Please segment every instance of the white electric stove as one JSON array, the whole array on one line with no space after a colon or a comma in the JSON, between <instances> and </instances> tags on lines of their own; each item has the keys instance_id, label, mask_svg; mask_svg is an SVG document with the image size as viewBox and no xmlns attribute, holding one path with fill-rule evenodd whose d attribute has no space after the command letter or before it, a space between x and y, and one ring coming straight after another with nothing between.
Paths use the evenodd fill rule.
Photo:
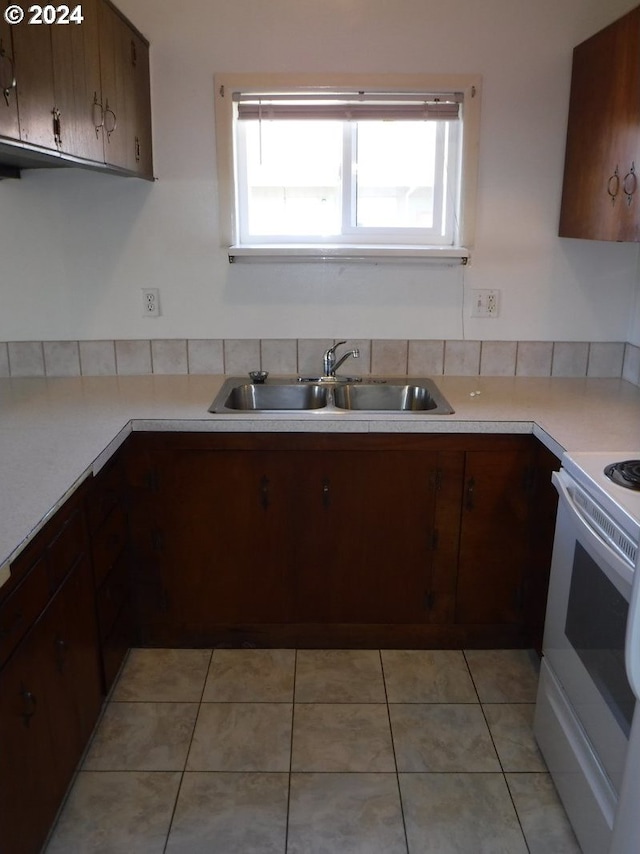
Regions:
<instances>
[{"instance_id":1,"label":"white electric stove","mask_svg":"<svg viewBox=\"0 0 640 854\"><path fill-rule=\"evenodd\" d=\"M537 739L584 854L637 854L640 847L640 710L640 571L636 572L640 559L640 449L629 451L565 454L561 471L552 475L559 497L543 646L543 657L534 728Z\"/></svg>"}]
</instances>

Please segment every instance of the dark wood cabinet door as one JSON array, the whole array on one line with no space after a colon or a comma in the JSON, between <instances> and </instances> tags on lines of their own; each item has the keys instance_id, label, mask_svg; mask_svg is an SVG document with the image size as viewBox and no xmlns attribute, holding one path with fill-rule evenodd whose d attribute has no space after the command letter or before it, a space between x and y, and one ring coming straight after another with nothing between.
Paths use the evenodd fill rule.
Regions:
<instances>
[{"instance_id":1,"label":"dark wood cabinet door","mask_svg":"<svg viewBox=\"0 0 640 854\"><path fill-rule=\"evenodd\" d=\"M19 127L16 90L14 85L15 73L11 29L0 14L0 136L18 140L20 135ZM6 3L0 3L0 11L6 9Z\"/></svg>"},{"instance_id":2,"label":"dark wood cabinet door","mask_svg":"<svg viewBox=\"0 0 640 854\"><path fill-rule=\"evenodd\" d=\"M575 48L574 53L559 236L602 240L635 241L640 240L640 196L637 173L640 168L640 9L636 9Z\"/></svg>"},{"instance_id":3,"label":"dark wood cabinet door","mask_svg":"<svg viewBox=\"0 0 640 854\"><path fill-rule=\"evenodd\" d=\"M134 562L144 637L145 627L153 633L153 626L173 627L192 643L211 635L211 627L227 623L279 623L291 620L292 581L290 575L292 530L290 512L290 482L286 458L262 452L176 449L165 454L158 452L148 456L153 486L143 492L132 514L132 533L135 545Z\"/></svg>"},{"instance_id":4,"label":"dark wood cabinet door","mask_svg":"<svg viewBox=\"0 0 640 854\"><path fill-rule=\"evenodd\" d=\"M432 579L436 454L397 451L331 451L301 453L297 467L300 472L293 505L296 521L296 621L303 622L370 623L415 623L424 621L429 610Z\"/></svg>"},{"instance_id":5,"label":"dark wood cabinet door","mask_svg":"<svg viewBox=\"0 0 640 854\"><path fill-rule=\"evenodd\" d=\"M98 29L98 0L86 0L82 5L83 22L79 25L74 24L51 26L55 105L60 114L60 136L59 149L66 154L99 162L104 161L102 134L101 86Z\"/></svg>"},{"instance_id":6,"label":"dark wood cabinet door","mask_svg":"<svg viewBox=\"0 0 640 854\"><path fill-rule=\"evenodd\" d=\"M37 624L0 674L0 850L17 854L34 854L40 850L59 805L58 775L53 748L46 696L47 675L42 653L45 644L43 632Z\"/></svg>"},{"instance_id":7,"label":"dark wood cabinet door","mask_svg":"<svg viewBox=\"0 0 640 854\"><path fill-rule=\"evenodd\" d=\"M33 854L40 850L99 714L102 701L93 595L89 563L82 558L0 674L0 849L15 854Z\"/></svg>"},{"instance_id":8,"label":"dark wood cabinet door","mask_svg":"<svg viewBox=\"0 0 640 854\"><path fill-rule=\"evenodd\" d=\"M130 150L132 158L130 162L132 170L142 177L151 178L153 174L152 139L150 87L149 49L147 44L133 31L129 31L129 77L128 96L131 100L131 108L127 111L132 117L132 129L133 139L130 143Z\"/></svg>"},{"instance_id":9,"label":"dark wood cabinet door","mask_svg":"<svg viewBox=\"0 0 640 854\"><path fill-rule=\"evenodd\" d=\"M26 18L22 23L13 26L12 30L21 141L50 149L56 149L53 112L55 105L51 35L52 26L42 25L28 25Z\"/></svg>"},{"instance_id":10,"label":"dark wood cabinet door","mask_svg":"<svg viewBox=\"0 0 640 854\"><path fill-rule=\"evenodd\" d=\"M104 0L97 0L100 4L99 14L100 26L100 63L102 86L102 103L104 110L104 158L106 163L126 169L143 177L152 178L152 157L149 57L148 45L130 25Z\"/></svg>"},{"instance_id":11,"label":"dark wood cabinet door","mask_svg":"<svg viewBox=\"0 0 640 854\"><path fill-rule=\"evenodd\" d=\"M97 629L90 564L84 556L66 579L41 621L41 633L43 637L43 659L45 663L47 707L49 716L56 762L58 797L62 798L98 717L102 701Z\"/></svg>"},{"instance_id":12,"label":"dark wood cabinet door","mask_svg":"<svg viewBox=\"0 0 640 854\"><path fill-rule=\"evenodd\" d=\"M123 20L111 6L103 0L99 0L100 65L102 88L102 105L104 113L103 135L104 139L104 161L108 164L123 168L130 168L132 156L131 151L131 136L126 92L128 80L128 68L130 60L127 54L129 43L127 26Z\"/></svg>"},{"instance_id":13,"label":"dark wood cabinet door","mask_svg":"<svg viewBox=\"0 0 640 854\"><path fill-rule=\"evenodd\" d=\"M456 622L468 624L498 624L519 623L522 619L522 593L523 573L528 560L530 520L530 498L532 478L532 453L528 444L524 447L491 451L471 451L466 454L465 478L462 511L456 601Z\"/></svg>"}]
</instances>

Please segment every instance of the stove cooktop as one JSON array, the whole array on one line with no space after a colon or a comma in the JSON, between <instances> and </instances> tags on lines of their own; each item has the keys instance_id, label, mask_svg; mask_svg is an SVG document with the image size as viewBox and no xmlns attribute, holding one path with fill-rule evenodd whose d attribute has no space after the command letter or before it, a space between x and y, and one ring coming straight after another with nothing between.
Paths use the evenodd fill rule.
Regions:
<instances>
[{"instance_id":1,"label":"stove cooktop","mask_svg":"<svg viewBox=\"0 0 640 854\"><path fill-rule=\"evenodd\" d=\"M613 465L623 462L635 461L640 466L640 448L631 451L587 452L566 453L562 459L562 465L571 476L586 489L617 522L627 529L635 539L640 538L640 490L621 485L604 472Z\"/></svg>"},{"instance_id":2,"label":"stove cooktop","mask_svg":"<svg viewBox=\"0 0 640 854\"><path fill-rule=\"evenodd\" d=\"M603 473L615 483L626 488L638 491L640 490L640 460L634 459L612 463L606 466Z\"/></svg>"}]
</instances>

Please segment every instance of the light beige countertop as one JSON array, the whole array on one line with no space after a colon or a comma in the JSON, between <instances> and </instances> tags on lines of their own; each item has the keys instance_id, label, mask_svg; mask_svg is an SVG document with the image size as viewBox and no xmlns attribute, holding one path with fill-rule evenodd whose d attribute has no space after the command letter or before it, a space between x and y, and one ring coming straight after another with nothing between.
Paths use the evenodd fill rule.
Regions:
<instances>
[{"instance_id":1,"label":"light beige countertop","mask_svg":"<svg viewBox=\"0 0 640 854\"><path fill-rule=\"evenodd\" d=\"M640 388L621 380L506 377L434 377L437 385L456 411L453 415L437 416L422 412L397 414L338 413L308 412L297 414L210 414L207 410L225 378L221 376L153 376L111 377L0 379L0 586L9 576L9 564L72 490L90 474L99 470L132 430L219 432L312 432L533 433L558 456L564 450L640 451Z\"/></svg>"}]
</instances>

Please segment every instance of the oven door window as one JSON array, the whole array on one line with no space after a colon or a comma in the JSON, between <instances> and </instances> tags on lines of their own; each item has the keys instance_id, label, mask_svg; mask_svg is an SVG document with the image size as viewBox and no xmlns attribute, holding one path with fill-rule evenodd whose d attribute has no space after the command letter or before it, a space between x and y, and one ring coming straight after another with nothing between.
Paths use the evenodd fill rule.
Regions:
<instances>
[{"instance_id":1,"label":"oven door window","mask_svg":"<svg viewBox=\"0 0 640 854\"><path fill-rule=\"evenodd\" d=\"M630 732L635 700L627 679L625 667L625 637L628 608L628 603L581 545L576 543L565 630L566 637L572 645L604 700L627 738Z\"/></svg>"}]
</instances>

